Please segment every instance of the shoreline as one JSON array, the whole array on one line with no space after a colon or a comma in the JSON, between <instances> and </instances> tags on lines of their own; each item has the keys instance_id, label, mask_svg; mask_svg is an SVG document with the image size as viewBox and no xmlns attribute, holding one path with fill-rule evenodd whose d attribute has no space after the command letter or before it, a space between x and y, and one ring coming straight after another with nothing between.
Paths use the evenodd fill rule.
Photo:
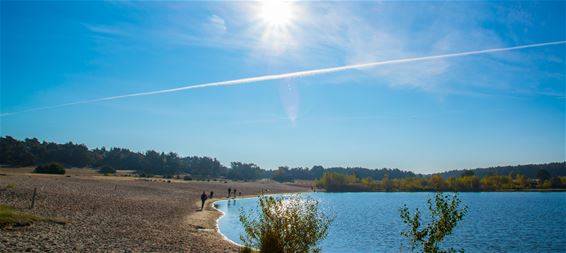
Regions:
<instances>
[{"instance_id":1,"label":"shoreline","mask_svg":"<svg viewBox=\"0 0 566 253\"><path fill-rule=\"evenodd\" d=\"M225 214L224 212L216 208L215 203L225 201L234 200L233 198L227 199L213 198L209 199L205 202L205 208L201 211L197 211L197 213L202 213L206 216L218 216L216 217L211 217L214 219L208 221L214 222L214 232L223 238L223 240L229 243L233 246L240 248L245 246L241 245L233 241L222 233L219 227L218 222ZM246 199L255 198L258 196L250 195L245 195L236 199ZM194 206L201 206L201 199L194 202ZM190 220L196 214L187 214L186 219ZM202 212L213 212L208 215ZM201 229L206 229L205 227Z\"/></svg>"},{"instance_id":2,"label":"shoreline","mask_svg":"<svg viewBox=\"0 0 566 253\"><path fill-rule=\"evenodd\" d=\"M244 247L244 245L239 244L235 242L222 233L219 227L219 220L226 215L225 214L223 211L222 211L216 208L215 204L217 203L215 202L230 201L230 199L226 199L224 200L216 200L210 203L211 207L217 212L221 213L221 215L217 218L215 220L215 228L217 232L217 233L221 235L225 241L227 241L232 244L238 247ZM246 197L244 198L241 199L252 198L256 198L254 197Z\"/></svg>"},{"instance_id":3,"label":"shoreline","mask_svg":"<svg viewBox=\"0 0 566 253\"><path fill-rule=\"evenodd\" d=\"M210 199L201 213L199 195L204 191L214 191L220 197L228 187L237 188L242 192L241 198L253 197L263 189L268 188L273 193L307 192L309 187L266 181L249 182L225 181L199 182L176 180L149 179L133 177L103 176L90 169L69 169L65 175L43 175L30 173L26 170L1 168L0 173L0 202L14 207L19 210L46 217L61 217L69 222L63 225L35 221L31 226L19 227L0 231L0 252L43 252L47 251L56 252L96 251L115 252L121 251L138 252L238 252L241 246L230 241L220 232L217 220L224 214L213 206L216 201L228 200L224 198ZM35 188L37 188L37 195L34 208L30 210L30 202Z\"/></svg>"}]
</instances>

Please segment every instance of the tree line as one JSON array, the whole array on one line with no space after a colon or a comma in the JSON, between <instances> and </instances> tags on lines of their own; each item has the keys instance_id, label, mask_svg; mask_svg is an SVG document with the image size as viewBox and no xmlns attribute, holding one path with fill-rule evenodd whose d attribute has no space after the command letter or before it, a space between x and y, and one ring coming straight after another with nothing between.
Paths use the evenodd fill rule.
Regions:
<instances>
[{"instance_id":1,"label":"tree line","mask_svg":"<svg viewBox=\"0 0 566 253\"><path fill-rule=\"evenodd\" d=\"M522 175L528 178L536 178L539 170L544 170L555 176L566 176L566 162L553 162L555 163L537 164L518 165L512 166L502 166L483 168L479 168L468 170L464 170L475 175L481 177L497 175L508 175L513 176L518 175ZM440 173L444 178L453 177L458 177L464 171L460 170L453 170Z\"/></svg>"},{"instance_id":2,"label":"tree line","mask_svg":"<svg viewBox=\"0 0 566 253\"><path fill-rule=\"evenodd\" d=\"M359 167L351 168L336 167L326 168L320 166L291 168L283 166L275 171L262 169L254 163L232 162L229 167L223 165L216 158L193 156L182 157L173 152L166 153L153 150L149 150L145 152L135 152L125 148L100 148L90 149L85 145L71 142L60 144L44 141L40 142L37 138L27 138L23 140L18 140L10 136L0 137L0 165L9 166L27 166L44 165L55 162L67 167L91 167L96 168L109 167L120 170L134 170L142 176L160 175L169 177L176 175L189 174L194 178L226 178L236 180L254 180L266 178L282 182L291 182L295 180L313 180L318 179L327 171L331 171L343 173L355 173L379 180L386 175L395 178L414 177L415 173L394 169L377 169L373 170Z\"/></svg>"},{"instance_id":3,"label":"tree line","mask_svg":"<svg viewBox=\"0 0 566 253\"><path fill-rule=\"evenodd\" d=\"M132 170L143 176L161 175L166 177L183 174L189 174L195 178L227 178L237 180L254 180L269 177L269 173L253 163L232 162L230 167L223 166L216 158L193 156L181 157L173 152L166 153L153 150L149 150L145 152L135 152L125 148L100 148L90 149L83 144L76 144L72 142L61 144L45 141L41 142L35 138L20 141L10 136L0 137L0 165L9 166L26 166L45 165L51 163L58 163L66 167L90 167L95 168L110 167L115 169Z\"/></svg>"},{"instance_id":4,"label":"tree line","mask_svg":"<svg viewBox=\"0 0 566 253\"><path fill-rule=\"evenodd\" d=\"M125 148L101 148L89 149L86 145L70 142L62 144L43 141L33 138L18 140L10 136L0 137L0 165L9 166L29 166L44 165L55 162L67 167L85 167L100 168L107 167L120 170L133 170L140 175L145 176L159 175L168 177L172 176L189 174L192 178L201 179L226 178L236 180L254 180L266 178L282 182L291 182L297 180L319 180L319 182L335 182L321 184L332 188L335 184L342 188L346 185L353 190L375 189L382 190L394 189L405 190L430 190L432 186L430 182L433 178L442 177L442 187L449 189L477 190L477 181L488 180L482 185L491 189L495 183L496 188L509 187L509 180L521 181L523 176L530 188L534 182L527 180L537 178L538 171L543 170L554 177L566 176L566 162L544 164L509 166L470 170L450 171L441 173L435 176L418 174L408 171L387 168L377 169L371 169L360 167L335 167L325 168L321 166L291 168L283 165L276 170L266 170L253 163L232 162L228 168L215 158L204 156L190 156L182 157L173 152L166 153L153 150L149 150L145 152L135 152ZM557 179L548 178L546 185L557 183ZM461 175L473 177L465 179L473 182L463 181ZM546 183L543 179L541 187ZM507 176L499 178L493 176Z\"/></svg>"},{"instance_id":5,"label":"tree line","mask_svg":"<svg viewBox=\"0 0 566 253\"><path fill-rule=\"evenodd\" d=\"M429 177L413 177L392 179L386 176L380 180L375 180L370 177L362 178L355 174L348 174L333 172L326 172L316 183L318 187L324 188L328 191L340 192L343 191L486 191L544 189L562 189L566 188L566 177L553 175L544 169L540 169L535 172L535 178L529 178L523 175L494 175L478 176L474 175L473 171L464 171L457 177L450 176L446 179L440 174L434 174Z\"/></svg>"},{"instance_id":6,"label":"tree line","mask_svg":"<svg viewBox=\"0 0 566 253\"><path fill-rule=\"evenodd\" d=\"M407 178L421 176L409 171L402 171L398 169L391 169L387 168L377 169L371 169L359 167L335 167L325 168L321 166L314 166L310 169L305 167L290 168L286 166L280 166L275 172L274 170L272 179L281 182L291 182L295 180L316 180L321 178L325 172L332 172L344 174L354 174L364 178L371 178L375 180L380 180L387 176L391 178Z\"/></svg>"}]
</instances>

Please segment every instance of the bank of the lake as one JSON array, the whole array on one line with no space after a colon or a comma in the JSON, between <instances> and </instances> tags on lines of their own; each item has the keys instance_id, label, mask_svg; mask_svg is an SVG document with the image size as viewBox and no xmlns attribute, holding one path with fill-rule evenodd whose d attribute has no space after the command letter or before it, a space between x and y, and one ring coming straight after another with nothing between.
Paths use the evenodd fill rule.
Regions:
<instances>
[{"instance_id":1,"label":"bank of the lake","mask_svg":"<svg viewBox=\"0 0 566 253\"><path fill-rule=\"evenodd\" d=\"M103 176L90 169L69 169L65 175L46 175L30 173L34 168L0 168L0 204L12 206L19 210L40 216L66 220L66 225L49 222L36 222L30 226L0 229L0 252L194 252L237 252L240 248L227 242L216 230L216 220L221 214L208 205L202 213L197 202L202 191L214 191L216 196L221 198L227 195L227 187L236 188L244 195L253 195L266 188L275 193L308 191L309 187L292 184L283 184L271 181L244 182L222 181L205 182L201 181L166 180L159 178L147 178ZM34 189L38 189L34 208L30 210L30 203Z\"/></svg>"},{"instance_id":2,"label":"bank of the lake","mask_svg":"<svg viewBox=\"0 0 566 253\"><path fill-rule=\"evenodd\" d=\"M482 192L478 193L459 193L463 203L469 207L469 211L452 235L446 238L444 246L463 248L468 252L564 252L566 241L566 193L550 192L546 193L534 192ZM320 201L322 209L336 217L330 229L328 237L321 244L323 252L396 252L409 250L407 242L399 233L404 227L399 217L399 208L405 204L412 210L417 207L422 210L426 210L426 200L433 195L425 192L413 193L398 193L367 192L363 193L307 193L303 194ZM215 203L217 209L225 213L218 221L218 226L222 234L236 243L241 243L239 237L243 230L238 218L240 210L249 211L257 206L257 199L251 198L232 201L223 201Z\"/></svg>"}]
</instances>

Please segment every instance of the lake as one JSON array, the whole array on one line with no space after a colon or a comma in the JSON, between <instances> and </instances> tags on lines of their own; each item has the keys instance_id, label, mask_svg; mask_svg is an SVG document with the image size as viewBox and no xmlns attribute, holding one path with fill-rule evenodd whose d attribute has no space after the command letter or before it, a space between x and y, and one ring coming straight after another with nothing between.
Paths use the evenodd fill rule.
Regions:
<instances>
[{"instance_id":1,"label":"lake","mask_svg":"<svg viewBox=\"0 0 566 253\"><path fill-rule=\"evenodd\" d=\"M468 206L468 212L452 234L445 239L443 246L458 248L463 248L468 252L566 252L566 193L510 192L485 192L481 193L459 193L462 203ZM406 204L413 213L417 207L427 215L426 202L435 193L394 193L372 192L370 193L307 193L301 194L318 200L323 211L336 217L331 225L328 236L320 245L323 252L337 253L360 252L410 252L407 239L399 234L405 227L399 216L399 208ZM244 230L239 221L240 210L248 212L257 207L257 198L248 198L226 201L218 201L214 205L225 214L218 221L220 232L229 239L237 243L242 244L239 238Z\"/></svg>"}]
</instances>

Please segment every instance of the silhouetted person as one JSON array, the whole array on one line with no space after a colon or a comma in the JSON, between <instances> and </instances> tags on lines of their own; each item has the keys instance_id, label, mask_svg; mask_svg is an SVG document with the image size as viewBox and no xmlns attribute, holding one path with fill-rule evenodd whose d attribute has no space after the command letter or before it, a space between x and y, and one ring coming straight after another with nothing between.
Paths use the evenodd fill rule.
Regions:
<instances>
[{"instance_id":1,"label":"silhouetted person","mask_svg":"<svg viewBox=\"0 0 566 253\"><path fill-rule=\"evenodd\" d=\"M233 189L233 196L235 199L237 191L236 189Z\"/></svg>"},{"instance_id":2,"label":"silhouetted person","mask_svg":"<svg viewBox=\"0 0 566 253\"><path fill-rule=\"evenodd\" d=\"M228 198L230 198L231 194L231 188L228 188Z\"/></svg>"},{"instance_id":3,"label":"silhouetted person","mask_svg":"<svg viewBox=\"0 0 566 253\"><path fill-rule=\"evenodd\" d=\"M238 196L241 196L241 192L239 192Z\"/></svg>"},{"instance_id":4,"label":"silhouetted person","mask_svg":"<svg viewBox=\"0 0 566 253\"><path fill-rule=\"evenodd\" d=\"M205 192L203 190L203 193L201 195L201 199L202 203L201 207L201 211L203 210L205 202L207 199L208 198Z\"/></svg>"},{"instance_id":5,"label":"silhouetted person","mask_svg":"<svg viewBox=\"0 0 566 253\"><path fill-rule=\"evenodd\" d=\"M211 200L213 197L214 193L215 192L211 191L209 197Z\"/></svg>"}]
</instances>

